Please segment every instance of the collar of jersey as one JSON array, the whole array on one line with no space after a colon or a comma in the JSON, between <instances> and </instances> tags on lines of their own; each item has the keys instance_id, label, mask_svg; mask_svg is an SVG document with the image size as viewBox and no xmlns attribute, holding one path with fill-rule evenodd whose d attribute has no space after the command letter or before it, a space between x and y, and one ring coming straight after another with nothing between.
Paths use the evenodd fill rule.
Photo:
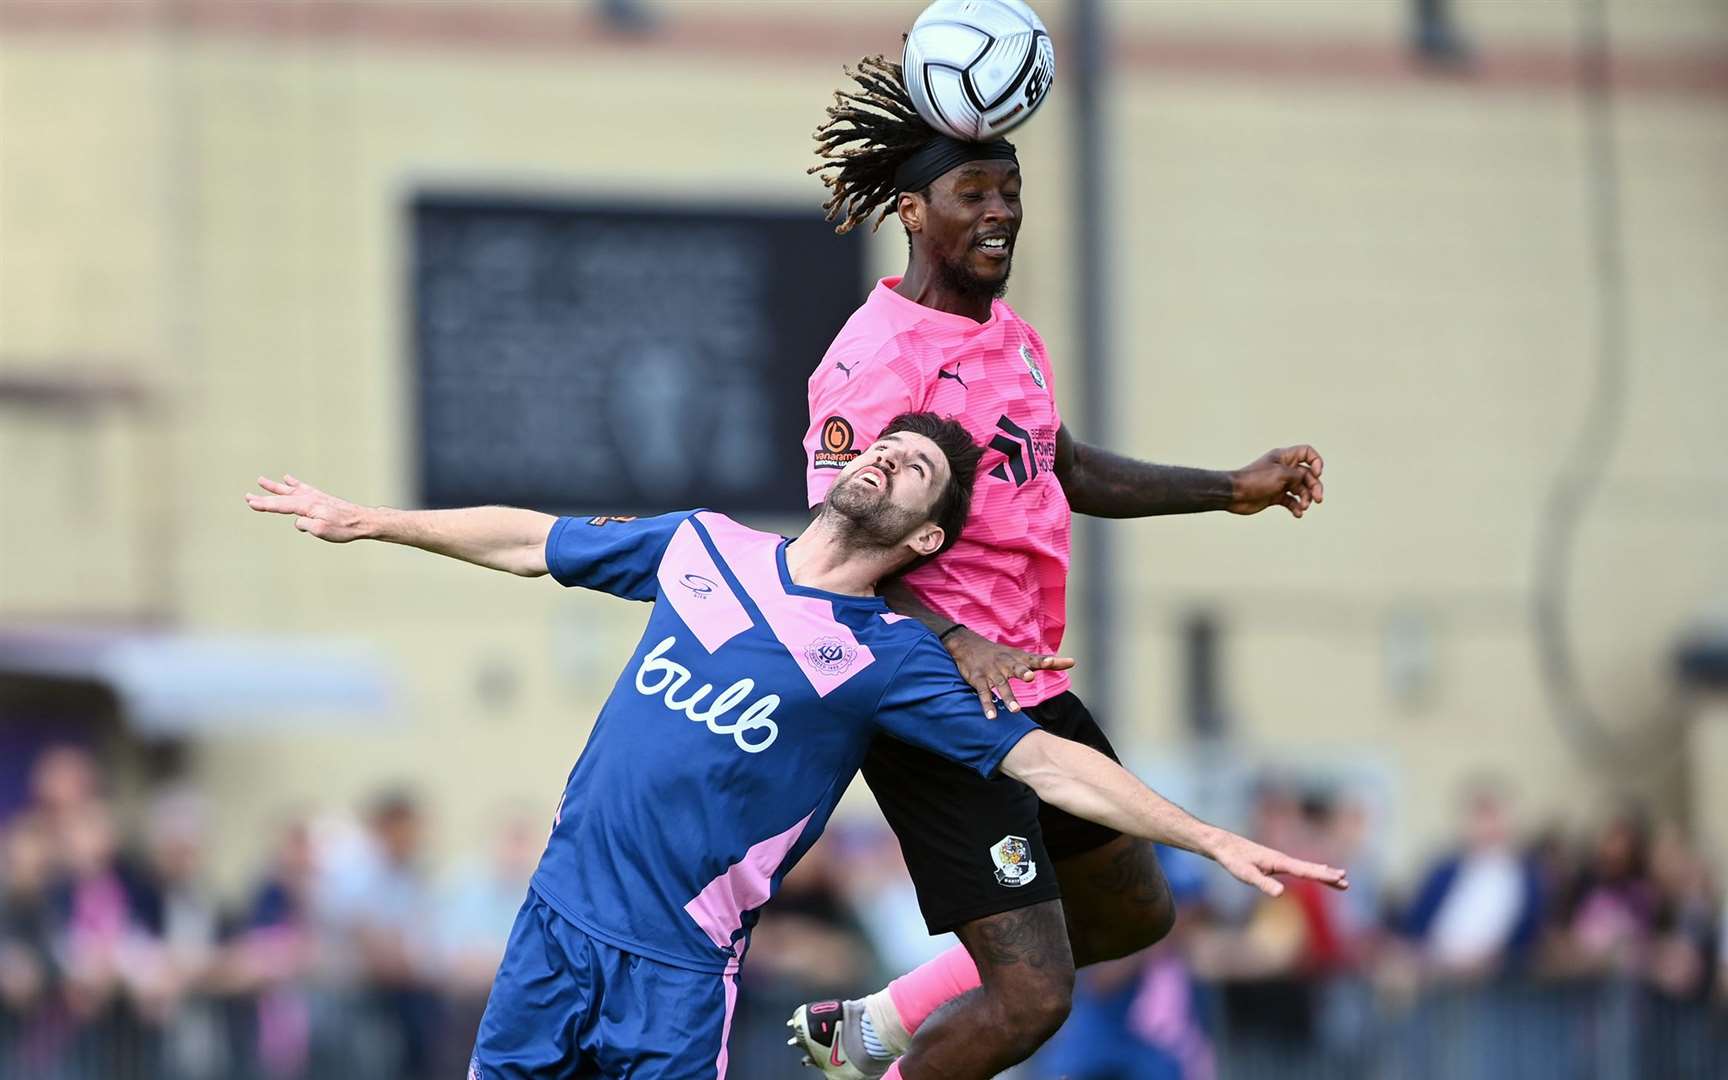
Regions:
<instances>
[{"instance_id":1,"label":"collar of jersey","mask_svg":"<svg viewBox=\"0 0 1728 1080\"><path fill-rule=\"evenodd\" d=\"M782 537L776 549L775 560L782 588L787 594L810 597L822 600L864 607L876 611L888 611L887 603L879 596L859 596L832 592L796 584L791 578L786 560L786 549L792 538Z\"/></svg>"},{"instance_id":2,"label":"collar of jersey","mask_svg":"<svg viewBox=\"0 0 1728 1080\"><path fill-rule=\"evenodd\" d=\"M966 316L943 311L920 304L903 296L894 290L904 276L891 276L879 280L876 295L882 303L890 306L898 315L916 320L923 320L955 328L967 333L972 333L992 328L1000 323L1003 309L1000 301L992 300L990 319L983 323L979 323Z\"/></svg>"}]
</instances>

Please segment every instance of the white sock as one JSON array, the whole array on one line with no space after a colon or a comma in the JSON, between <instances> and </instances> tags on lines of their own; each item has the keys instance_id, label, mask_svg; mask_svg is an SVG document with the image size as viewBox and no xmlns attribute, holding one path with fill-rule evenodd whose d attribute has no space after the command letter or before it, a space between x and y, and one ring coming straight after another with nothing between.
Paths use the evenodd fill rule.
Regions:
<instances>
[{"instance_id":1,"label":"white sock","mask_svg":"<svg viewBox=\"0 0 1728 1080\"><path fill-rule=\"evenodd\" d=\"M906 1053L912 1036L905 1028L889 991L885 988L867 996L864 1000L864 1019L860 1026L870 1052L884 1060L893 1060Z\"/></svg>"},{"instance_id":2,"label":"white sock","mask_svg":"<svg viewBox=\"0 0 1728 1080\"><path fill-rule=\"evenodd\" d=\"M861 1018L860 1031L864 1048L871 1057L880 1060L889 1060L894 1057L883 1043L877 1034L874 1023L867 1011Z\"/></svg>"}]
</instances>

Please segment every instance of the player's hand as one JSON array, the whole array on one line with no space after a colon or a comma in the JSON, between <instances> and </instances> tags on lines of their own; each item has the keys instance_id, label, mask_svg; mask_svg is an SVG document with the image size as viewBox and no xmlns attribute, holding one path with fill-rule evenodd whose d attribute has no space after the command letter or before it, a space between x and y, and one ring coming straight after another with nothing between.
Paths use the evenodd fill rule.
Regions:
<instances>
[{"instance_id":1,"label":"player's hand","mask_svg":"<svg viewBox=\"0 0 1728 1080\"><path fill-rule=\"evenodd\" d=\"M1341 891L1348 888L1347 870L1301 860L1234 834L1226 833L1209 855L1240 881L1255 887L1270 897L1280 896L1285 888L1273 875L1284 874L1316 881Z\"/></svg>"},{"instance_id":2,"label":"player's hand","mask_svg":"<svg viewBox=\"0 0 1728 1080\"><path fill-rule=\"evenodd\" d=\"M1038 654L993 642L967 628L962 628L948 635L944 642L962 677L976 691L986 719L993 719L997 716L994 698L1000 698L1011 712L1021 710L1010 685L1014 679L1031 683L1039 670L1065 670L1073 668L1076 662L1073 658Z\"/></svg>"},{"instance_id":3,"label":"player's hand","mask_svg":"<svg viewBox=\"0 0 1728 1080\"><path fill-rule=\"evenodd\" d=\"M1231 473L1233 488L1230 512L1243 515L1255 514L1271 506L1281 505L1299 520L1312 504L1324 502L1324 488L1321 478L1325 462L1312 446L1298 445L1271 450L1248 465Z\"/></svg>"},{"instance_id":4,"label":"player's hand","mask_svg":"<svg viewBox=\"0 0 1728 1080\"><path fill-rule=\"evenodd\" d=\"M254 511L294 516L295 528L319 539L334 543L344 543L367 537L366 508L335 497L297 479L286 473L280 482L260 475L257 484L269 494L246 493L245 500Z\"/></svg>"}]
</instances>

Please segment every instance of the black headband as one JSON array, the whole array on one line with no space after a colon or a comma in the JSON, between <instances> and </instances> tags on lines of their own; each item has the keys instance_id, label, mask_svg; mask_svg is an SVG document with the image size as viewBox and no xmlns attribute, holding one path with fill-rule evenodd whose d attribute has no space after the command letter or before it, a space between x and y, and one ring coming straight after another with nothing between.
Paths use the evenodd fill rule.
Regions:
<instances>
[{"instance_id":1,"label":"black headband","mask_svg":"<svg viewBox=\"0 0 1728 1080\"><path fill-rule=\"evenodd\" d=\"M1014 145L1003 139L987 142L962 141L945 135L937 135L921 147L896 169L894 183L899 192L920 191L953 168L972 161L985 160L1005 160L1018 162Z\"/></svg>"}]
</instances>

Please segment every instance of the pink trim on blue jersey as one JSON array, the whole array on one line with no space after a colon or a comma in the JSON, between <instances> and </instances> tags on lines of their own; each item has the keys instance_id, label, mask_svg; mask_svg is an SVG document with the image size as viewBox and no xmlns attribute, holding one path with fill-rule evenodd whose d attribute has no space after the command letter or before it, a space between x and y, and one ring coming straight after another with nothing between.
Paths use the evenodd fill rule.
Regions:
<instances>
[{"instance_id":1,"label":"pink trim on blue jersey","mask_svg":"<svg viewBox=\"0 0 1728 1080\"><path fill-rule=\"evenodd\" d=\"M692 900L685 906L685 910L720 948L729 949L734 936L743 924L743 913L762 905L770 897L772 879L790 850L809 824L812 814L808 814L784 832L753 845L740 860L714 879Z\"/></svg>"},{"instance_id":2,"label":"pink trim on blue jersey","mask_svg":"<svg viewBox=\"0 0 1728 1080\"><path fill-rule=\"evenodd\" d=\"M686 520L675 532L657 574L661 596L670 602L704 647L712 654L730 639L750 628L751 619L707 552L691 523Z\"/></svg>"},{"instance_id":3,"label":"pink trim on blue jersey","mask_svg":"<svg viewBox=\"0 0 1728 1080\"><path fill-rule=\"evenodd\" d=\"M750 530L717 514L699 513L697 517L719 543L727 543L732 551L732 566L745 588L755 599L773 633L799 665L819 695L825 697L875 662L869 646L861 645L848 627L834 620L831 602L815 597L789 594L783 587L776 561L781 539Z\"/></svg>"}]
</instances>

